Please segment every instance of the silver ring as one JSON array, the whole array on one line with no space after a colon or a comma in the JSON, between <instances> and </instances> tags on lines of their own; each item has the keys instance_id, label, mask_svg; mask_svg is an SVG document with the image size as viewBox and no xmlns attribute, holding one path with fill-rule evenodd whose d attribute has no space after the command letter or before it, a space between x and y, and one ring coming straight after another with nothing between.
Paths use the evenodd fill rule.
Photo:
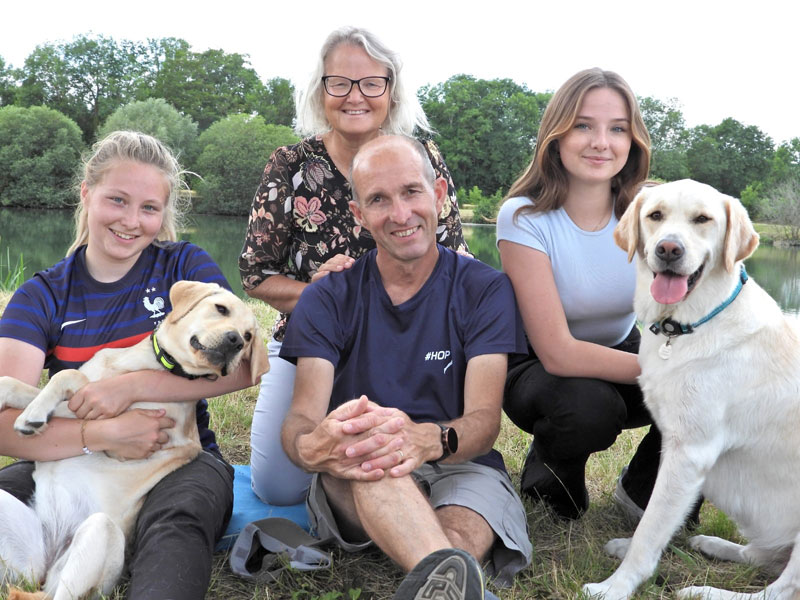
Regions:
<instances>
[{"instance_id":1,"label":"silver ring","mask_svg":"<svg viewBox=\"0 0 800 600\"><path fill-rule=\"evenodd\" d=\"M399 453L400 457L400 461L402 461L404 457L404 454L402 450L398 450L397 452Z\"/></svg>"}]
</instances>

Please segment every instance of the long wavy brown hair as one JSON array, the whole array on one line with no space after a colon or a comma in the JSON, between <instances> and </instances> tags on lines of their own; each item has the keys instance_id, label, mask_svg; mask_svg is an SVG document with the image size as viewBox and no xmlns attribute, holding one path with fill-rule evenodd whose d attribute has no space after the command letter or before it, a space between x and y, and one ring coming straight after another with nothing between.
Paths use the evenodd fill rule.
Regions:
<instances>
[{"instance_id":1,"label":"long wavy brown hair","mask_svg":"<svg viewBox=\"0 0 800 600\"><path fill-rule=\"evenodd\" d=\"M614 72L593 68L577 72L556 91L544 112L532 160L526 170L512 185L505 199L524 195L532 200L531 204L519 208L515 214L515 218L521 214L543 212L560 208L566 199L568 188L568 179L558 151L558 140L568 133L573 126L586 93L595 88L607 88L617 91L625 99L630 114L632 141L627 163L611 180L615 214L620 218L648 175L650 160L650 137L643 120L636 97L625 80Z\"/></svg>"}]
</instances>

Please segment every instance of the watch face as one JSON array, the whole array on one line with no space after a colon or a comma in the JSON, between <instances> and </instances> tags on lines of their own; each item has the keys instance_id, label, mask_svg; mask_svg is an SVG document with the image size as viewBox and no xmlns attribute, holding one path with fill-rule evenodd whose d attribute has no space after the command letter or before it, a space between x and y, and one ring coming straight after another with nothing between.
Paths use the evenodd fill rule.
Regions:
<instances>
[{"instance_id":1,"label":"watch face","mask_svg":"<svg viewBox=\"0 0 800 600\"><path fill-rule=\"evenodd\" d=\"M451 454L456 453L458 448L458 437L457 433L455 429L451 427L446 429L447 442L447 446Z\"/></svg>"}]
</instances>

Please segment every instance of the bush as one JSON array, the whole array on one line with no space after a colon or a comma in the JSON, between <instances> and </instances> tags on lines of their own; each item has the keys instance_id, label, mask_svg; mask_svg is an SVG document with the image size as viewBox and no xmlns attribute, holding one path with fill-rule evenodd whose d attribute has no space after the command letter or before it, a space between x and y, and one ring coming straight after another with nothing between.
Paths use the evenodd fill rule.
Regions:
<instances>
[{"instance_id":1,"label":"bush","mask_svg":"<svg viewBox=\"0 0 800 600\"><path fill-rule=\"evenodd\" d=\"M761 181L748 185L741 193L741 201L752 220L763 218L770 211L766 205L767 200L764 196L764 185Z\"/></svg>"},{"instance_id":2,"label":"bush","mask_svg":"<svg viewBox=\"0 0 800 600\"><path fill-rule=\"evenodd\" d=\"M502 194L499 189L491 196L485 196L477 186L475 186L467 193L463 188L458 191L459 205L471 205L473 208L473 222L480 223L493 222L496 217L502 198Z\"/></svg>"},{"instance_id":3,"label":"bush","mask_svg":"<svg viewBox=\"0 0 800 600\"><path fill-rule=\"evenodd\" d=\"M766 196L765 205L766 203L765 215L775 223L783 227L784 237L791 242L800 241L800 175L788 179L774 187Z\"/></svg>"},{"instance_id":4,"label":"bush","mask_svg":"<svg viewBox=\"0 0 800 600\"><path fill-rule=\"evenodd\" d=\"M299 140L289 127L266 124L262 117L238 114L232 115L213 124L198 138L197 146L200 150L195 169L202 179L195 185L201 197L195 204L195 212L236 215L247 215L263 169L270 155L277 147L294 143Z\"/></svg>"},{"instance_id":5,"label":"bush","mask_svg":"<svg viewBox=\"0 0 800 600\"><path fill-rule=\"evenodd\" d=\"M109 116L98 132L98 138L101 139L113 131L122 130L138 131L155 137L170 148L178 157L182 165L186 167L194 158L191 153L198 134L198 125L188 116L182 114L162 98L150 98L146 100L133 102L119 108Z\"/></svg>"},{"instance_id":6,"label":"bush","mask_svg":"<svg viewBox=\"0 0 800 600\"><path fill-rule=\"evenodd\" d=\"M75 199L72 187L73 179L80 161L80 155L84 148L80 130L75 122L57 111L44 107L25 108L14 106L0 107L0 206L55 208L63 208Z\"/></svg>"}]
</instances>

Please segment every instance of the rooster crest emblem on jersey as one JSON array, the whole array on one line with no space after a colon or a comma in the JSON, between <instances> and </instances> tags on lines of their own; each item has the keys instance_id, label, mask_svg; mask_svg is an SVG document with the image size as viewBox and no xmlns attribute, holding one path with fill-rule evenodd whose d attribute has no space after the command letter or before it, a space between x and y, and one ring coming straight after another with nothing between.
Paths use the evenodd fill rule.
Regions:
<instances>
[{"instance_id":1,"label":"rooster crest emblem on jersey","mask_svg":"<svg viewBox=\"0 0 800 600\"><path fill-rule=\"evenodd\" d=\"M158 318L164 316L163 309L165 305L164 299L161 297L156 297L152 302L148 296L144 296L143 301L144 307L151 312L150 318L153 319Z\"/></svg>"}]
</instances>

